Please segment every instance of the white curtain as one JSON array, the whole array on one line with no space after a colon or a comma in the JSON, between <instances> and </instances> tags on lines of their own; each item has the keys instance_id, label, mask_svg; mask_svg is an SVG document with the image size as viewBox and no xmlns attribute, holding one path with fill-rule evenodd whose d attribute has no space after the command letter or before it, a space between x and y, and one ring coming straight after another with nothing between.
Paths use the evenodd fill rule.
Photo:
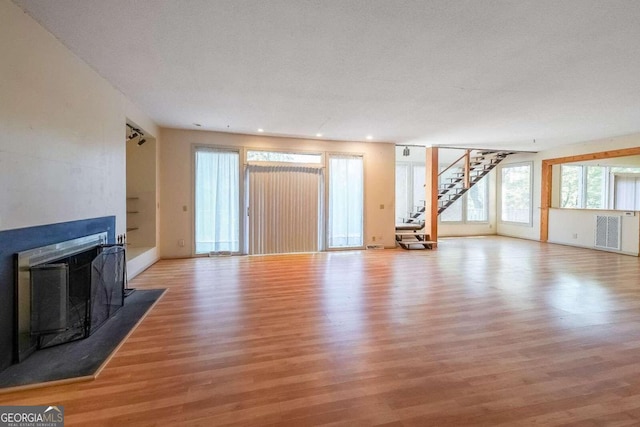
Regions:
<instances>
[{"instance_id":1,"label":"white curtain","mask_svg":"<svg viewBox=\"0 0 640 427\"><path fill-rule=\"evenodd\" d=\"M249 165L249 248L251 254L311 252L320 250L320 224L322 169L311 167L287 166L267 166Z\"/></svg>"},{"instance_id":2,"label":"white curtain","mask_svg":"<svg viewBox=\"0 0 640 427\"><path fill-rule=\"evenodd\" d=\"M620 210L640 210L640 178L636 175L619 175L614 175L615 197L615 209Z\"/></svg>"},{"instance_id":3,"label":"white curtain","mask_svg":"<svg viewBox=\"0 0 640 427\"><path fill-rule=\"evenodd\" d=\"M409 212L411 211L409 204L409 196L408 192L409 186L409 164L396 163L396 181L395 185L396 191L396 197L395 201L396 209L395 213L396 215L396 222L400 223L409 216Z\"/></svg>"},{"instance_id":4,"label":"white curtain","mask_svg":"<svg viewBox=\"0 0 640 427\"><path fill-rule=\"evenodd\" d=\"M239 152L222 151L209 148L197 147L195 157L195 253L222 252L238 252L240 239L239 202Z\"/></svg>"},{"instance_id":5,"label":"white curtain","mask_svg":"<svg viewBox=\"0 0 640 427\"><path fill-rule=\"evenodd\" d=\"M363 197L364 193L363 174L363 158L359 156L331 156L329 162L329 201L328 234L327 243L329 248L358 247L363 246Z\"/></svg>"}]
</instances>

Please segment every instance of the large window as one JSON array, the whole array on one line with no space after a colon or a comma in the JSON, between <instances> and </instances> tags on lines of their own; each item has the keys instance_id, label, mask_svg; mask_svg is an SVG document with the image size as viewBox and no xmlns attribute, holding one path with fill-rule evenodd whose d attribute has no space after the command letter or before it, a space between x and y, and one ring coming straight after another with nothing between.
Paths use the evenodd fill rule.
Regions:
<instances>
[{"instance_id":1,"label":"large window","mask_svg":"<svg viewBox=\"0 0 640 427\"><path fill-rule=\"evenodd\" d=\"M239 252L240 233L239 198L239 152L224 151L197 146L195 154L195 252L198 254L214 252Z\"/></svg>"},{"instance_id":2,"label":"large window","mask_svg":"<svg viewBox=\"0 0 640 427\"><path fill-rule=\"evenodd\" d=\"M322 161L322 154L316 154L300 153L280 152L267 151L247 150L247 161L266 162L279 162L290 163L313 164L320 164Z\"/></svg>"},{"instance_id":3,"label":"large window","mask_svg":"<svg viewBox=\"0 0 640 427\"><path fill-rule=\"evenodd\" d=\"M532 220L532 166L530 162L523 164L515 164L502 167L501 172L501 206L500 215L501 221L523 224L531 224Z\"/></svg>"},{"instance_id":4,"label":"large window","mask_svg":"<svg viewBox=\"0 0 640 427\"><path fill-rule=\"evenodd\" d=\"M362 156L354 156L332 155L329 159L329 190L327 244L328 248L362 247L364 243L363 232L363 199L364 193L363 160Z\"/></svg>"},{"instance_id":5,"label":"large window","mask_svg":"<svg viewBox=\"0 0 640 427\"><path fill-rule=\"evenodd\" d=\"M596 209L624 209L635 210L638 205L631 201L630 195L635 193L635 178L640 172L640 168L633 167L587 165L574 165L568 164L561 166L561 185L559 207L563 208Z\"/></svg>"},{"instance_id":6,"label":"large window","mask_svg":"<svg viewBox=\"0 0 640 427\"><path fill-rule=\"evenodd\" d=\"M469 191L440 214L440 221L444 223L449 222L465 222L469 223L478 222L488 222L488 179L484 178L470 188ZM449 169L440 176L440 185L450 182L448 178L454 176L455 169Z\"/></svg>"},{"instance_id":7,"label":"large window","mask_svg":"<svg viewBox=\"0 0 640 427\"><path fill-rule=\"evenodd\" d=\"M567 165L561 165L561 182L560 207L565 208L575 208L604 209L607 205L606 201L607 187L606 180L607 172L605 167L597 166Z\"/></svg>"}]
</instances>

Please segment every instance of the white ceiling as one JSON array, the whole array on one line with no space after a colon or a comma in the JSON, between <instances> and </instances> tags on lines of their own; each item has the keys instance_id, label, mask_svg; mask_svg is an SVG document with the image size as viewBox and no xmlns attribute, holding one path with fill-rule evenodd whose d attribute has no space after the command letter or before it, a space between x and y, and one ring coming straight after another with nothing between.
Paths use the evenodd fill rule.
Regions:
<instances>
[{"instance_id":1,"label":"white ceiling","mask_svg":"<svg viewBox=\"0 0 640 427\"><path fill-rule=\"evenodd\" d=\"M193 123L202 123L202 129L255 134L262 127L266 134L311 137L320 132L325 139L360 140L371 134L374 140L398 143L516 149L537 151L561 144L640 132L640 1L632 0L437 0L271 0L14 0L19 5L162 126L193 129Z\"/></svg>"}]
</instances>

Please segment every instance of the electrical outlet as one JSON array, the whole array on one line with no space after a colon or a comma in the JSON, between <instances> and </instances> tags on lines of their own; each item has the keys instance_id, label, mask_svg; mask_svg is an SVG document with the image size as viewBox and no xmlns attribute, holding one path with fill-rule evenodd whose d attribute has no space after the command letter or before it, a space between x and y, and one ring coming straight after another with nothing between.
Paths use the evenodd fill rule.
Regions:
<instances>
[{"instance_id":1,"label":"electrical outlet","mask_svg":"<svg viewBox=\"0 0 640 427\"><path fill-rule=\"evenodd\" d=\"M187 212L188 209L186 205L183 205L182 210L185 212Z\"/></svg>"},{"instance_id":2,"label":"electrical outlet","mask_svg":"<svg viewBox=\"0 0 640 427\"><path fill-rule=\"evenodd\" d=\"M572 237L573 239L577 239L578 238L578 234L577 233L573 233Z\"/></svg>"},{"instance_id":3,"label":"electrical outlet","mask_svg":"<svg viewBox=\"0 0 640 427\"><path fill-rule=\"evenodd\" d=\"M384 204L380 204L379 207L381 210L385 208L385 205Z\"/></svg>"},{"instance_id":4,"label":"electrical outlet","mask_svg":"<svg viewBox=\"0 0 640 427\"><path fill-rule=\"evenodd\" d=\"M377 241L376 240L376 236L373 236L372 239L373 242Z\"/></svg>"},{"instance_id":5,"label":"electrical outlet","mask_svg":"<svg viewBox=\"0 0 640 427\"><path fill-rule=\"evenodd\" d=\"M179 239L178 242L178 246L180 247L184 247L185 245L185 240L183 239Z\"/></svg>"}]
</instances>

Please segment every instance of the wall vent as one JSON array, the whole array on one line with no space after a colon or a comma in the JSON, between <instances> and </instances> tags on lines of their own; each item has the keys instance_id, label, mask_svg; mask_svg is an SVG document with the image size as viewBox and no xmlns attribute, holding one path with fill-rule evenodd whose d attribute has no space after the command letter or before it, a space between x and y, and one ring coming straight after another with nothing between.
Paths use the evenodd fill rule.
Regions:
<instances>
[{"instance_id":1,"label":"wall vent","mask_svg":"<svg viewBox=\"0 0 640 427\"><path fill-rule=\"evenodd\" d=\"M596 215L595 247L613 250L621 250L621 216L608 216Z\"/></svg>"}]
</instances>

